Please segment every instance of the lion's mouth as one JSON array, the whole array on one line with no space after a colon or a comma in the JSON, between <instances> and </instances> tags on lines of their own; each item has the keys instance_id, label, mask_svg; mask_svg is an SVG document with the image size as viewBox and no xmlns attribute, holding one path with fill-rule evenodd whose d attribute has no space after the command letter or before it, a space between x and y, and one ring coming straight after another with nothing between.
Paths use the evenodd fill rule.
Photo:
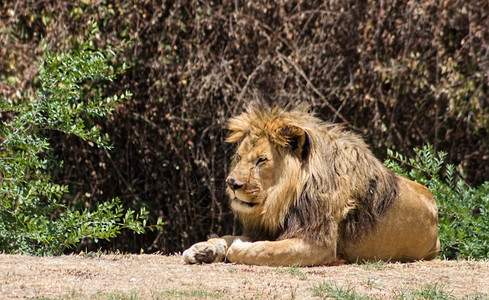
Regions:
<instances>
[{"instance_id":1,"label":"lion's mouth","mask_svg":"<svg viewBox=\"0 0 489 300\"><path fill-rule=\"evenodd\" d=\"M234 202L235 201L241 204L242 205L246 206L250 208L252 208L256 206L257 204L258 203L246 202L241 200L237 198L234 198Z\"/></svg>"}]
</instances>

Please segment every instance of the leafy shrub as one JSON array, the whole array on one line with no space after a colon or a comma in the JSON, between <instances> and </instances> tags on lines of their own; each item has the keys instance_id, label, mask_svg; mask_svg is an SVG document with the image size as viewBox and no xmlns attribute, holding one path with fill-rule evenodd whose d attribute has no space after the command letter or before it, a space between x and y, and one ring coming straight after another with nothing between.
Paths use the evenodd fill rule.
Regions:
<instances>
[{"instance_id":1,"label":"leafy shrub","mask_svg":"<svg viewBox=\"0 0 489 300\"><path fill-rule=\"evenodd\" d=\"M477 187L470 187L455 175L455 167L451 164L443 164L447 153L442 151L435 153L432 145L426 145L421 149L414 149L416 158L408 158L396 152L389 150L388 154L390 158L384 163L392 170L410 179L427 186L433 194L439 209L439 232L441 243L441 256L450 259L462 259L469 258L480 259L489 257L489 181Z\"/></svg>"},{"instance_id":2,"label":"leafy shrub","mask_svg":"<svg viewBox=\"0 0 489 300\"><path fill-rule=\"evenodd\" d=\"M106 149L110 148L107 135L102 135L98 127L92 124L92 118L104 117L111 112L116 104L131 96L130 92L105 98L100 91L87 91L86 87L112 79L128 67L124 67L115 72L108 62L116 53L110 48L104 51L95 50L91 45L98 28L93 24L89 37L77 49L67 53L56 54L46 49L48 44L44 43L45 57L38 69L39 83L36 98L32 100L26 99L16 103L2 98L0 109L0 250L9 253L60 254L68 247L74 246L84 238L103 239L114 238L123 227L141 234L147 228L145 216L149 213L142 208L138 213L132 210L124 210L118 198L100 204L93 210L85 209L81 211L74 210L64 203L62 196L68 192L67 186L53 183L49 171L62 164L52 153L50 145L49 135L54 132L77 136L81 139Z\"/></svg>"}]
</instances>

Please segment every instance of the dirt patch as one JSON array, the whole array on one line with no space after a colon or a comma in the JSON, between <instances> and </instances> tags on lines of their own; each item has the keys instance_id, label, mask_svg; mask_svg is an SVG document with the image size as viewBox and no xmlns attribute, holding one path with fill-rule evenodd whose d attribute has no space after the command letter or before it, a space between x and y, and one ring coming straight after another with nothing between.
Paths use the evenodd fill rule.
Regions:
<instances>
[{"instance_id":1,"label":"dirt patch","mask_svg":"<svg viewBox=\"0 0 489 300\"><path fill-rule=\"evenodd\" d=\"M250 266L227 264L193 265L184 265L179 256L143 255L106 255L91 257L79 255L55 257L37 257L14 255L0 255L0 299L47 298L57 298L80 299L89 298L108 299L152 299L185 298L197 299L208 298L231 299L304 299L314 298L314 288L325 284L362 295L383 299L392 298L414 290L423 290L426 286L440 288L445 292L458 298L468 295L476 295L489 298L489 261L443 261L439 260L406 264L386 264L382 263L305 268L290 267L286 268Z\"/></svg>"}]
</instances>

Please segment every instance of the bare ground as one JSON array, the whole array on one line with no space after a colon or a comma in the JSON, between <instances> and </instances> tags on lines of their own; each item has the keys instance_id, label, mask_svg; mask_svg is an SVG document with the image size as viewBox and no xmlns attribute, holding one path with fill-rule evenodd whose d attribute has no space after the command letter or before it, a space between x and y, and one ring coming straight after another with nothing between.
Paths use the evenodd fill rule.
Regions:
<instances>
[{"instance_id":1,"label":"bare ground","mask_svg":"<svg viewBox=\"0 0 489 300\"><path fill-rule=\"evenodd\" d=\"M36 257L16 255L0 255L0 299L46 298L51 299L181 299L314 299L314 288L326 283L339 289L357 294L383 299L398 298L402 295L409 295L410 291L436 288L449 295L458 298L477 296L481 299L489 299L489 261L446 261L440 260L402 264L395 263L389 264L381 263L305 268L292 267L286 268L250 266L219 263L207 265L184 265L179 256L145 255L124 255L78 255L55 257Z\"/></svg>"}]
</instances>

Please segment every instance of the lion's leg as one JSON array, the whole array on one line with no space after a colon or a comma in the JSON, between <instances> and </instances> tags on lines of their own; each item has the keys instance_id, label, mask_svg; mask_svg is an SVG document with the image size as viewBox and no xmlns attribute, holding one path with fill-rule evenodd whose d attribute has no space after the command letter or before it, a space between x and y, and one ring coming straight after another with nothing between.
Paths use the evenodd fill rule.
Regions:
<instances>
[{"instance_id":1,"label":"lion's leg","mask_svg":"<svg viewBox=\"0 0 489 300\"><path fill-rule=\"evenodd\" d=\"M237 240L230 246L225 257L231 262L256 265L292 266L304 266L327 265L337 264L341 262L336 258L336 244L329 247L322 246L296 238L277 241L262 241L250 243Z\"/></svg>"},{"instance_id":2,"label":"lion's leg","mask_svg":"<svg viewBox=\"0 0 489 300\"><path fill-rule=\"evenodd\" d=\"M183 252L182 257L184 262L189 264L202 263L206 263L219 262L223 261L225 257L226 251L231 244L237 239L238 239L247 241L251 239L245 236L232 236L229 235L218 238L212 238L206 241L197 243L193 245L188 249Z\"/></svg>"},{"instance_id":3,"label":"lion's leg","mask_svg":"<svg viewBox=\"0 0 489 300\"><path fill-rule=\"evenodd\" d=\"M437 238L435 243L433 247L430 251L424 258L426 260L431 260L437 257L440 251L440 247L441 247L439 238Z\"/></svg>"}]
</instances>

